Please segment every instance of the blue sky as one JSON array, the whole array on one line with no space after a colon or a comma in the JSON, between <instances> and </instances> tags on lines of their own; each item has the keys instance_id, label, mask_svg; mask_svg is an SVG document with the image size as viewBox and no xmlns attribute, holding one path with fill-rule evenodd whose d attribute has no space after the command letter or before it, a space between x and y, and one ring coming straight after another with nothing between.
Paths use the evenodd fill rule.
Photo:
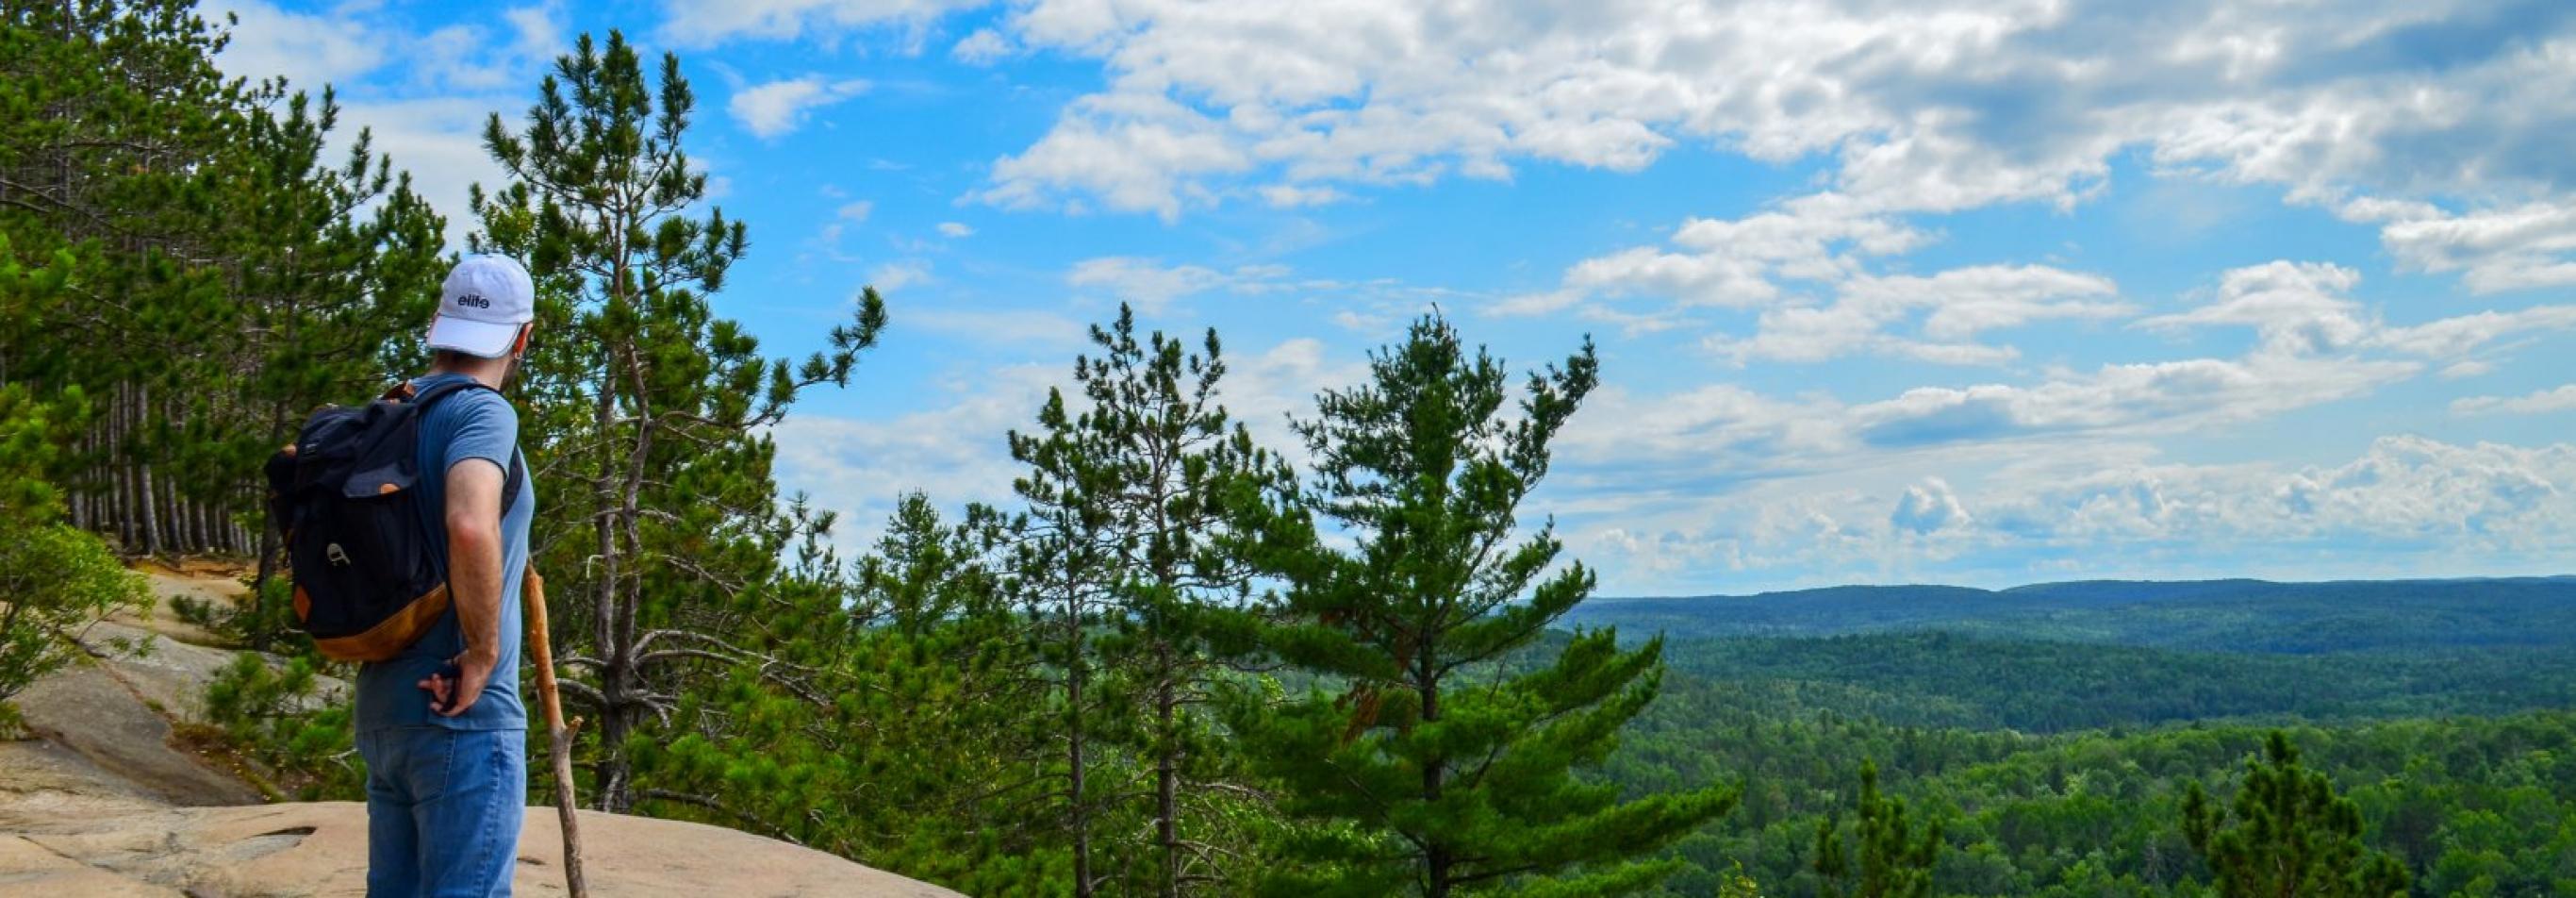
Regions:
<instances>
[{"instance_id":1,"label":"blue sky","mask_svg":"<svg viewBox=\"0 0 2576 898\"><path fill-rule=\"evenodd\" d=\"M2576 530L2576 104L2576 8L2556 3L1662 2L1344 2L1202 4L1169 0L764 0L517 4L241 1L227 70L336 86L348 111L464 231L465 185L498 179L476 136L489 111L516 122L548 60L580 33L620 29L650 50L678 52L701 103L690 147L754 242L718 303L780 352L807 352L865 283L886 293L894 325L856 385L811 399L777 432L787 484L844 513L843 542L864 545L902 490L923 489L944 506L1006 498L1012 470L1002 441L1068 373L1084 327L1130 301L1155 329L1222 332L1234 369L1228 403L1278 445L1315 390L1356 381L1366 353L1434 304L1518 367L1559 359L1590 333L1601 345L1605 384L1563 440L1557 474L1534 502L1614 594L1731 592L1848 582L2013 583L2091 577L2261 576L2288 579L2562 573Z\"/></svg>"}]
</instances>

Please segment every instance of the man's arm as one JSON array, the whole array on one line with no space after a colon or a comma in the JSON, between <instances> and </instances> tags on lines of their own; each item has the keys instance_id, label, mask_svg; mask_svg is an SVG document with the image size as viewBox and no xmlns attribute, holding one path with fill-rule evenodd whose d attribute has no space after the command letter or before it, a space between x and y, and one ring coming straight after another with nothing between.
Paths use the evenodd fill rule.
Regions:
<instances>
[{"instance_id":1,"label":"man's arm","mask_svg":"<svg viewBox=\"0 0 2576 898\"><path fill-rule=\"evenodd\" d=\"M505 562L500 508L505 474L499 466L484 458L467 458L452 464L446 473L445 516L449 561L448 586L463 634L464 652L455 662L461 672L453 685L436 676L422 685L433 692L432 711L448 716L458 716L474 705L498 662Z\"/></svg>"}]
</instances>

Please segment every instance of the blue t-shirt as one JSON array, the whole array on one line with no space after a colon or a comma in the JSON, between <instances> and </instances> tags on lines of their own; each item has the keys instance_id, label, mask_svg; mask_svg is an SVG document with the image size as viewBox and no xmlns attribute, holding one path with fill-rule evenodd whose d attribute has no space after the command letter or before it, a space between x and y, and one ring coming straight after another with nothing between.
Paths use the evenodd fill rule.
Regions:
<instances>
[{"instance_id":1,"label":"blue t-shirt","mask_svg":"<svg viewBox=\"0 0 2576 898\"><path fill-rule=\"evenodd\" d=\"M416 685L464 650L458 612L451 606L425 635L393 660L362 665L356 687L356 727L362 731L411 726L434 726L468 730L515 730L527 727L527 715L517 687L523 629L522 586L529 553L529 531L535 507L533 476L527 476L502 515L504 571L500 610L498 662L479 699L463 716L446 717L429 710L429 693ZM468 388L441 399L419 421L419 497L434 558L447 559L444 488L449 467L479 459L498 466L506 476L517 447L516 410L495 391ZM444 381L466 379L462 374L439 374L413 380L414 389L423 392Z\"/></svg>"}]
</instances>

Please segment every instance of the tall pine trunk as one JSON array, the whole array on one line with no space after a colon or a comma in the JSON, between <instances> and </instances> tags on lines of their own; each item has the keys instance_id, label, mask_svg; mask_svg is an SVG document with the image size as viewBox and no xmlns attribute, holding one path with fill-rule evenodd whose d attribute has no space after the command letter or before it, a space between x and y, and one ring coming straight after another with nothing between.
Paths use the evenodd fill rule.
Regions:
<instances>
[{"instance_id":1,"label":"tall pine trunk","mask_svg":"<svg viewBox=\"0 0 2576 898\"><path fill-rule=\"evenodd\" d=\"M1169 641L1159 641L1156 648L1159 671L1155 698L1158 729L1157 748L1156 825L1163 856L1163 880L1161 892L1167 898L1177 898L1180 891L1181 852L1177 824L1177 799L1178 773L1176 765L1177 743L1175 721L1178 702L1173 654Z\"/></svg>"},{"instance_id":2,"label":"tall pine trunk","mask_svg":"<svg viewBox=\"0 0 2576 898\"><path fill-rule=\"evenodd\" d=\"M595 612L596 648L603 658L600 674L602 752L597 767L598 787L595 799L599 810L624 814L629 804L630 769L620 748L634 727L627 714L627 684L631 678L627 655L619 650L620 614L618 584L622 566L617 544L617 525L607 513L593 517L600 571L595 584ZM594 419L602 455L597 476L604 483L616 469L611 434L615 419L615 384L603 383L599 388Z\"/></svg>"},{"instance_id":3,"label":"tall pine trunk","mask_svg":"<svg viewBox=\"0 0 2576 898\"><path fill-rule=\"evenodd\" d=\"M1454 859L1448 846L1435 838L1424 849L1424 881L1428 898L1446 898L1451 892ZM1430 662L1437 654L1431 645L1417 646L1416 676L1423 725L1435 723L1440 719L1439 682ZM1446 774L1445 758L1433 757L1423 762L1422 789L1426 802L1436 805L1441 798Z\"/></svg>"},{"instance_id":4,"label":"tall pine trunk","mask_svg":"<svg viewBox=\"0 0 2576 898\"><path fill-rule=\"evenodd\" d=\"M157 513L151 468L146 454L138 453L137 468L137 503L139 511L139 524L145 556L157 556L163 553L164 546L160 525L162 518ZM138 384L127 406L132 428L139 431L149 426L145 416L149 393L148 386Z\"/></svg>"},{"instance_id":5,"label":"tall pine trunk","mask_svg":"<svg viewBox=\"0 0 2576 898\"><path fill-rule=\"evenodd\" d=\"M634 391L630 396L636 431L634 443L628 453L626 478L620 483L618 513L611 519L626 530L628 550L640 554L644 543L638 527L643 515L642 502L647 464L652 452L656 427L648 398L644 393L646 378L637 348L629 344L622 351ZM629 729L639 728L652 708L647 702L643 665L646 660L639 651L639 617L644 606L642 571L632 569L626 575L625 594L620 606L613 656L623 661L627 702L619 709ZM630 782L621 782L616 808L621 814L633 806L635 790ZM631 772L621 772L621 779L631 780Z\"/></svg>"},{"instance_id":6,"label":"tall pine trunk","mask_svg":"<svg viewBox=\"0 0 2576 898\"><path fill-rule=\"evenodd\" d=\"M1067 597L1067 665L1069 794L1076 896L1088 898L1093 894L1093 877L1090 870L1090 835L1088 823L1088 798L1085 793L1086 775L1084 690L1087 668L1083 659L1082 615L1078 588L1069 587Z\"/></svg>"},{"instance_id":7,"label":"tall pine trunk","mask_svg":"<svg viewBox=\"0 0 2576 898\"><path fill-rule=\"evenodd\" d=\"M264 501L258 504L260 518L264 523L258 536L254 579L251 594L256 624L251 630L251 648L263 651L268 649L274 635L268 623L271 619L270 610L261 605L268 600L268 584L277 575L283 522L276 521L268 503ZM288 409L283 399L272 402L268 431L270 442L283 448L291 438L288 434Z\"/></svg>"}]
</instances>

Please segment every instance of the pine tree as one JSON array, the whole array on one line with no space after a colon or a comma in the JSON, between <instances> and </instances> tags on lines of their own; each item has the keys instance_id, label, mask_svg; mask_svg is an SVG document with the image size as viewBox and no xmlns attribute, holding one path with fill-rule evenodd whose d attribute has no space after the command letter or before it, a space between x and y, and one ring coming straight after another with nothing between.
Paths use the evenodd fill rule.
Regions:
<instances>
[{"instance_id":1,"label":"pine tree","mask_svg":"<svg viewBox=\"0 0 2576 898\"><path fill-rule=\"evenodd\" d=\"M284 114L256 106L248 118L247 171L234 185L226 252L232 260L228 289L243 323L243 344L234 351L251 364L237 395L211 398L229 407L193 416L177 442L211 458L188 481L210 484L206 500L228 508L259 504L247 473L279 445L292 441L303 414L322 404L359 402L417 365L419 332L432 314L442 263L444 222L410 187L409 176L392 170L390 157L373 154L371 135L362 130L338 169L322 163L339 112L334 95L326 89L316 105L300 92L283 99ZM237 628L254 649L265 649L289 627L289 611L268 583L277 570L278 526L261 520L252 595L262 605L249 610Z\"/></svg>"},{"instance_id":2,"label":"pine tree","mask_svg":"<svg viewBox=\"0 0 2576 898\"><path fill-rule=\"evenodd\" d=\"M245 129L245 91L216 72L211 59L224 40L183 1L85 0L78 2L13 2L0 5L0 191L0 227L18 239L20 252L39 256L70 245L85 248L59 296L27 317L0 323L0 369L9 379L54 389L83 385L95 406L91 429L64 454L54 474L71 491L71 520L111 532L127 550L151 553L192 547L172 506L169 452L188 449L165 430L185 383L211 385L217 394L232 381L214 366L238 322L226 314L213 245L222 220L216 198L239 169L237 147Z\"/></svg>"},{"instance_id":3,"label":"pine tree","mask_svg":"<svg viewBox=\"0 0 2576 898\"><path fill-rule=\"evenodd\" d=\"M838 756L849 764L842 797L831 805L849 823L848 856L979 895L1050 895L1064 892L1072 861L1051 821L1029 812L1050 802L1048 778L1031 773L1053 748L1026 719L1041 699L1000 560L998 514L972 505L958 524L946 524L924 495L904 495L876 550L857 564L847 605L855 636L837 667L835 721L826 731L838 734Z\"/></svg>"},{"instance_id":4,"label":"pine tree","mask_svg":"<svg viewBox=\"0 0 2576 898\"><path fill-rule=\"evenodd\" d=\"M562 684L568 697L593 711L597 807L624 813L646 797L740 819L720 796L639 785L638 766L689 761L662 751L686 731L722 743L726 724L706 693L748 670L759 684L817 704L828 700L804 683L811 670L779 661L795 650L745 640L801 632L769 616L775 590L804 588L781 571L780 553L830 521L780 506L771 470L774 448L764 433L809 386L846 384L860 353L873 346L885 319L884 304L872 289L861 292L852 321L827 333L828 346L798 366L762 357L755 338L711 311L709 299L748 246L745 226L716 209L697 215L708 185L681 146L695 103L676 56L664 55L657 84L649 85L638 53L613 30L603 45L585 34L544 80L523 129L513 133L496 114L486 126L486 146L512 180L494 195L472 194L482 231L468 238L471 247L525 259L539 286L538 342L525 363L521 431L548 499L540 504L538 561L554 577L562 663L579 673Z\"/></svg>"},{"instance_id":5,"label":"pine tree","mask_svg":"<svg viewBox=\"0 0 2576 898\"><path fill-rule=\"evenodd\" d=\"M2305 898L2383 898L2406 895L2410 876L2393 856L2368 847L2362 839L2364 827L2357 804L2336 794L2326 774L2302 767L2298 752L2282 731L2269 733L2261 760L2249 760L2239 790L2225 809L2220 808L2201 784L2193 781L2185 795L2182 826L2187 841L2215 874L2218 891L2225 898L2270 898L2284 895Z\"/></svg>"},{"instance_id":6,"label":"pine tree","mask_svg":"<svg viewBox=\"0 0 2576 898\"><path fill-rule=\"evenodd\" d=\"M1013 487L1028 509L1009 520L1012 586L1028 625L1023 635L1045 698L1043 713L1029 723L1038 737L1061 744L1057 757L1033 763L1033 776L1053 782L1070 860L1071 893L1082 898L1095 894L1105 877L1096 864L1099 835L1105 806L1097 778L1125 766L1102 737L1127 725L1128 703L1099 679L1099 630L1108 624L1114 606L1112 560L1117 552L1106 497L1119 488L1088 461L1094 453L1085 425L1069 407L1060 390L1052 390L1038 413L1038 433L1010 432L1008 439L1013 459L1028 467Z\"/></svg>"},{"instance_id":7,"label":"pine tree","mask_svg":"<svg viewBox=\"0 0 2576 898\"><path fill-rule=\"evenodd\" d=\"M1927 826L1917 839L1904 801L1880 794L1876 763L1864 761L1861 771L1861 784L1856 803L1858 822L1851 846L1847 848L1842 831L1830 817L1818 823L1813 870L1827 882L1828 894L1845 898L1928 898L1941 841L1941 828L1937 821Z\"/></svg>"},{"instance_id":8,"label":"pine tree","mask_svg":"<svg viewBox=\"0 0 2576 898\"><path fill-rule=\"evenodd\" d=\"M1548 524L1520 538L1517 508L1548 472L1549 444L1596 382L1597 362L1589 343L1561 365L1531 375L1513 416L1504 365L1479 349L1470 353L1449 323L1434 314L1415 322L1403 343L1372 354L1370 383L1319 395L1319 417L1296 424L1318 465L1302 507L1273 505L1267 516L1319 513L1357 542L1346 552L1296 538L1294 521L1259 525L1272 535L1255 556L1288 582L1291 623L1270 629L1264 641L1280 659L1325 683L1280 703L1238 699L1228 717L1238 736L1284 787L1281 808L1311 825L1289 849L1304 862L1281 869L1264 888L1279 895L1445 895L1508 889L1517 894L1606 894L1645 888L1672 872L1674 861L1636 861L1731 808L1735 794L1721 787L1621 801L1616 787L1577 775L1609 754L1619 729L1653 700L1661 677L1660 640L1623 650L1610 630L1577 633L1546 660L1533 650L1548 625L1591 593L1594 575L1578 563L1556 567L1561 547Z\"/></svg>"},{"instance_id":9,"label":"pine tree","mask_svg":"<svg viewBox=\"0 0 2576 898\"><path fill-rule=\"evenodd\" d=\"M150 596L139 575L124 570L95 536L61 524L63 494L46 479L47 470L68 439L81 427L87 403L77 387L41 401L28 386L0 383L0 738L17 738L20 716L8 700L35 680L71 662L80 649L74 640L92 623L112 613L137 611L149 606ZM63 270L76 262L68 253L57 253L50 266L28 267L15 259L6 235L0 233L0 314L60 290Z\"/></svg>"},{"instance_id":10,"label":"pine tree","mask_svg":"<svg viewBox=\"0 0 2576 898\"><path fill-rule=\"evenodd\" d=\"M1223 859L1243 856L1242 836L1219 831L1224 809L1242 790L1227 787L1218 737L1200 711L1219 669L1206 644L1210 617L1247 599L1253 569L1227 546L1239 540L1225 500L1236 494L1274 495L1293 481L1284 464L1260 447L1218 400L1226 368L1217 334L1208 330L1195 350L1156 331L1140 341L1133 310L1123 306L1113 323L1090 332L1097 355L1078 358L1074 377L1085 404L1079 415L1052 417L1044 440L1053 451L1029 448L1022 453L1056 479L1088 489L1080 501L1099 516L1102 576L1107 584L1102 652L1136 702L1131 750L1151 771L1149 818L1155 834L1147 857L1119 872L1120 892L1174 895L1219 884L1227 875Z\"/></svg>"},{"instance_id":11,"label":"pine tree","mask_svg":"<svg viewBox=\"0 0 2576 898\"><path fill-rule=\"evenodd\" d=\"M0 220L28 251L83 247L61 295L0 323L0 377L49 386L88 386L99 412L54 472L70 490L72 521L116 534L130 551L250 553L258 542L256 465L286 437L290 421L317 404L360 399L385 377L384 355L415 340L435 279L441 224L361 133L341 166L325 161L337 110L327 89L317 103L280 80L249 83L223 77L211 61L229 37L180 1L6 3L0 31Z\"/></svg>"}]
</instances>

